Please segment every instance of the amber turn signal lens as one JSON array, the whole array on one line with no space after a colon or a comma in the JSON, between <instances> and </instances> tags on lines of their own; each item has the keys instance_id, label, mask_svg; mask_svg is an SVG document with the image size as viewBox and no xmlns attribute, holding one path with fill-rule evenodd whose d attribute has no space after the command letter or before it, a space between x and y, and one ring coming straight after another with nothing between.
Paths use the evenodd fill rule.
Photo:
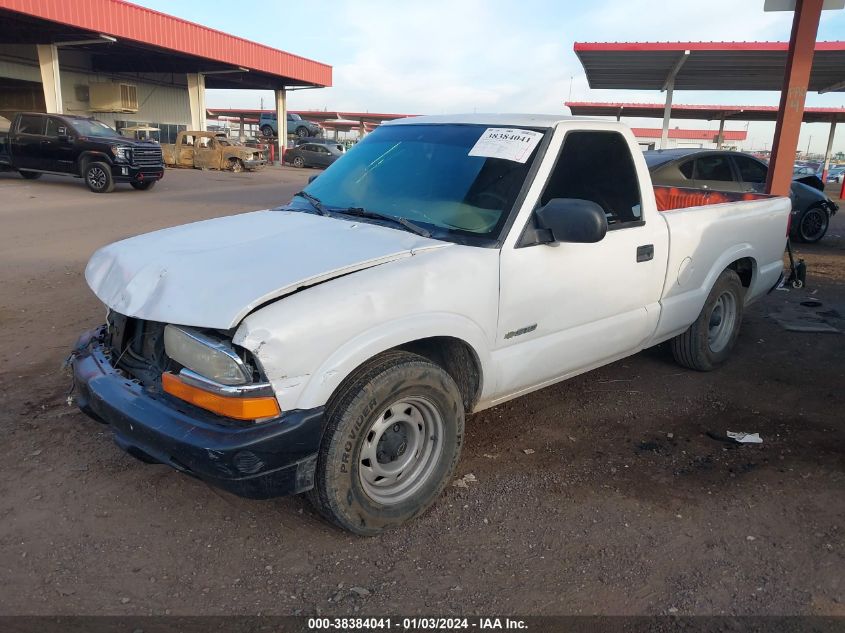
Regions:
<instances>
[{"instance_id":1,"label":"amber turn signal lens","mask_svg":"<svg viewBox=\"0 0 845 633\"><path fill-rule=\"evenodd\" d=\"M251 420L274 417L281 413L276 399L272 397L235 397L216 394L185 383L177 376L171 373L162 373L162 386L164 391L169 394L199 407L226 417L242 420Z\"/></svg>"}]
</instances>

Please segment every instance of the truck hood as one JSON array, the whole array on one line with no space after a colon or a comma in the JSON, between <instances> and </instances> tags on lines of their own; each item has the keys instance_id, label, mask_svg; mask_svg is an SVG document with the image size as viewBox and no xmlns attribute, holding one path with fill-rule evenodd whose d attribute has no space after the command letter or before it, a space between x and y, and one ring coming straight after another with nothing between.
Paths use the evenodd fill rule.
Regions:
<instances>
[{"instance_id":1,"label":"truck hood","mask_svg":"<svg viewBox=\"0 0 845 633\"><path fill-rule=\"evenodd\" d=\"M388 227L285 210L267 210L203 221L142 235L111 244L96 251L86 267L85 278L96 296L113 310L121 314L147 320L220 329L231 329L257 306L300 289L346 274L413 255L423 250L450 247L449 243L426 238Z\"/></svg>"}]
</instances>

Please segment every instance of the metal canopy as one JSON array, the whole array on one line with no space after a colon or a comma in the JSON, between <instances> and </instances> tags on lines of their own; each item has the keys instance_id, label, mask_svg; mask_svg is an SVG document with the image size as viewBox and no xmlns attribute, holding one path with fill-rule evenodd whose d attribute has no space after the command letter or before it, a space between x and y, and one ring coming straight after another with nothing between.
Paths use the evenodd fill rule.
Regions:
<instances>
[{"instance_id":1,"label":"metal canopy","mask_svg":"<svg viewBox=\"0 0 845 633\"><path fill-rule=\"evenodd\" d=\"M29 0L0 0L0 44L55 44L61 48L73 43L75 49L92 53L92 71L114 73L202 73L208 75L204 86L211 88L276 89L287 87L324 87L332 84L332 67L324 64L126 2L115 0L78 0L62 2L33 2Z\"/></svg>"},{"instance_id":2,"label":"metal canopy","mask_svg":"<svg viewBox=\"0 0 845 633\"><path fill-rule=\"evenodd\" d=\"M671 115L672 119L704 120L718 120L724 119L743 121L777 121L778 110L777 106L737 105L692 105L672 104ZM565 102L575 116L602 116L655 118L659 119L663 117L665 105L661 103L588 102ZM845 121L845 107L836 108L828 107L808 107L804 109L803 119L804 123L822 123L836 121Z\"/></svg>"},{"instance_id":3,"label":"metal canopy","mask_svg":"<svg viewBox=\"0 0 845 633\"><path fill-rule=\"evenodd\" d=\"M789 46L788 42L651 42L629 43L576 43L573 48L585 70L589 86L596 89L632 89L665 90L669 80L674 79L674 90L761 90L780 91L783 84ZM845 91L845 41L817 42L808 89L817 92Z\"/></svg>"}]
</instances>

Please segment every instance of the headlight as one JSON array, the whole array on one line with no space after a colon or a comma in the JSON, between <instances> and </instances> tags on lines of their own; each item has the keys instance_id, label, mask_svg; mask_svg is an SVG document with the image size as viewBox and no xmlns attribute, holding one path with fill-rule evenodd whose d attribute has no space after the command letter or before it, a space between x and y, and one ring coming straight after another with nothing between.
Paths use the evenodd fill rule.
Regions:
<instances>
[{"instance_id":1,"label":"headlight","mask_svg":"<svg viewBox=\"0 0 845 633\"><path fill-rule=\"evenodd\" d=\"M130 147L121 146L111 147L112 152L117 159L126 161L131 162L132 151Z\"/></svg>"},{"instance_id":2,"label":"headlight","mask_svg":"<svg viewBox=\"0 0 845 633\"><path fill-rule=\"evenodd\" d=\"M187 368L206 378L225 385L243 385L252 382L252 373L237 354L230 344L203 334L193 329L166 325L164 333L164 343L167 356Z\"/></svg>"}]
</instances>

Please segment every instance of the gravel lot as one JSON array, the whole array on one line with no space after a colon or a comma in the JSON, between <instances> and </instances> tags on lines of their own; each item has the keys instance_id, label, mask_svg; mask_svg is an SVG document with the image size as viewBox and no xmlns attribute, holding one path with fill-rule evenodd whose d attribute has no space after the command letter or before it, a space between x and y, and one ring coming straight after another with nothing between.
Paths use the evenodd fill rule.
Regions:
<instances>
[{"instance_id":1,"label":"gravel lot","mask_svg":"<svg viewBox=\"0 0 845 633\"><path fill-rule=\"evenodd\" d=\"M784 331L771 316L780 313L817 317L845 330L845 212L836 217L829 236L815 247L798 247L810 270L806 290L774 292L748 312L733 361L717 372L702 374L681 370L661 347L469 418L459 477L476 476L464 487L452 486L426 515L409 526L370 540L350 536L325 524L301 497L251 502L214 489L161 465L144 465L113 446L108 430L65 404L69 380L59 369L78 333L101 322L104 310L84 283L83 268L94 248L124 237L172 225L277 205L303 186L312 171L275 168L254 175L172 170L152 192L137 192L122 185L111 195L91 195L79 181L47 176L36 183L0 173L0 486L0 612L7 614L456 614L460 613L579 614L845 614L845 503L845 338L840 334L801 334ZM734 447L709 437L727 430L760 432L763 445ZM799 303L811 297L823 304L809 309Z\"/></svg>"}]
</instances>

